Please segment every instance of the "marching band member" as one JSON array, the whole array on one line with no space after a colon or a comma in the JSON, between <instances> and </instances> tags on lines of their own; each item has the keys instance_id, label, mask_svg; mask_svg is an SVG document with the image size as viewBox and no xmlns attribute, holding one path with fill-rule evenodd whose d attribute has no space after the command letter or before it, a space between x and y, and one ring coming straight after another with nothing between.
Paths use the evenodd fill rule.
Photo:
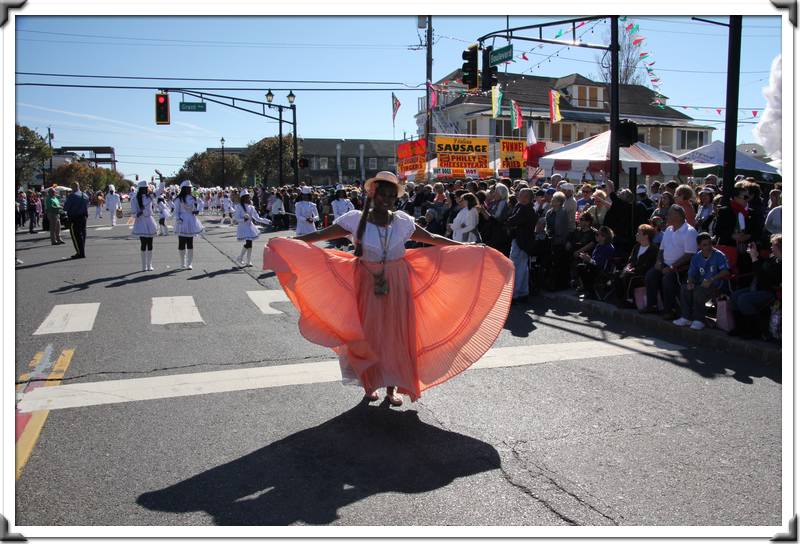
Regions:
<instances>
[{"instance_id":1,"label":"marching band member","mask_svg":"<svg viewBox=\"0 0 800 544\"><path fill-rule=\"evenodd\" d=\"M163 195L158 197L157 205L159 213L159 236L167 236L169 233L168 228L166 224L166 220L171 216L171 204L167 204Z\"/></svg>"},{"instance_id":2,"label":"marching band member","mask_svg":"<svg viewBox=\"0 0 800 544\"><path fill-rule=\"evenodd\" d=\"M116 213L117 209L121 209L121 200L120 196L116 192L114 184L109 184L108 188L108 192L105 199L105 209L108 211L111 218L111 226L115 226L117 218Z\"/></svg>"},{"instance_id":3,"label":"marching band member","mask_svg":"<svg viewBox=\"0 0 800 544\"><path fill-rule=\"evenodd\" d=\"M131 211L135 218L132 234L140 237L140 246L142 271L150 271L154 270L152 263L153 237L157 230L156 222L153 217L153 209L155 205L155 196L151 194L151 190L147 182L143 180L137 183L138 191L131 200Z\"/></svg>"},{"instance_id":4,"label":"marching band member","mask_svg":"<svg viewBox=\"0 0 800 544\"><path fill-rule=\"evenodd\" d=\"M234 206L233 202L229 196L228 191L224 192L221 200L222 210L222 218L220 222L221 226L225 221L226 216L228 216L230 225L233 226L233 216Z\"/></svg>"},{"instance_id":5,"label":"marching band member","mask_svg":"<svg viewBox=\"0 0 800 544\"><path fill-rule=\"evenodd\" d=\"M269 226L271 223L268 219L260 217L255 208L251 202L251 197L246 188L240 192L240 202L235 211L235 217L238 224L237 231L237 240L244 240L245 242L237 261L242 266L253 266L251 257L252 251L252 242L259 237L260 231L254 223L260 223Z\"/></svg>"},{"instance_id":6,"label":"marching band member","mask_svg":"<svg viewBox=\"0 0 800 544\"><path fill-rule=\"evenodd\" d=\"M319 220L319 213L315 204L311 200L312 191L310 187L304 185L301 190L303 200L295 204L295 215L297 220L296 231L297 235L307 234L316 231L316 227L315 222Z\"/></svg>"},{"instance_id":7,"label":"marching band member","mask_svg":"<svg viewBox=\"0 0 800 544\"><path fill-rule=\"evenodd\" d=\"M180 268L191 270L193 261L193 238L203 232L204 228L197 216L199 213L197 200L192 195L192 184L190 180L181 181L180 188L180 192L174 202L175 208L175 232L178 236L178 247L180 259Z\"/></svg>"}]
</instances>

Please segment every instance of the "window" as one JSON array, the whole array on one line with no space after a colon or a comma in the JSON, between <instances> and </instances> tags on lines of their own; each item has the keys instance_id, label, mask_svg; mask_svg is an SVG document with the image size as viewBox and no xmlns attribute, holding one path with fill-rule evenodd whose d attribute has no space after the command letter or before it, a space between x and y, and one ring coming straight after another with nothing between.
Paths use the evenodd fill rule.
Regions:
<instances>
[{"instance_id":1,"label":"window","mask_svg":"<svg viewBox=\"0 0 800 544\"><path fill-rule=\"evenodd\" d=\"M319 160L319 169L322 170L327 170L328 168L328 158L326 157L320 157Z\"/></svg>"},{"instance_id":2,"label":"window","mask_svg":"<svg viewBox=\"0 0 800 544\"><path fill-rule=\"evenodd\" d=\"M391 157L387 159L387 165L389 169L394 169L395 167L395 158L393 157Z\"/></svg>"},{"instance_id":3,"label":"window","mask_svg":"<svg viewBox=\"0 0 800 544\"><path fill-rule=\"evenodd\" d=\"M554 142L558 142L566 144L572 142L573 140L572 132L573 126L570 124L559 123L551 126L551 140Z\"/></svg>"},{"instance_id":4,"label":"window","mask_svg":"<svg viewBox=\"0 0 800 544\"><path fill-rule=\"evenodd\" d=\"M368 168L371 170L377 170L378 166L377 165L378 161L377 158L369 158L368 163Z\"/></svg>"},{"instance_id":5,"label":"window","mask_svg":"<svg viewBox=\"0 0 800 544\"><path fill-rule=\"evenodd\" d=\"M544 121L538 121L536 124L536 138L542 140L546 138L546 124L548 124Z\"/></svg>"},{"instance_id":6,"label":"window","mask_svg":"<svg viewBox=\"0 0 800 544\"><path fill-rule=\"evenodd\" d=\"M577 103L578 107L595 108L602 108L601 89L597 87L577 86Z\"/></svg>"},{"instance_id":7,"label":"window","mask_svg":"<svg viewBox=\"0 0 800 544\"><path fill-rule=\"evenodd\" d=\"M350 157L346 160L348 160L347 165L347 169L350 170L356 170L356 158L352 157Z\"/></svg>"},{"instance_id":8,"label":"window","mask_svg":"<svg viewBox=\"0 0 800 544\"><path fill-rule=\"evenodd\" d=\"M473 135L477 135L477 129L478 123L477 119L472 119L474 120L468 120L466 125L467 127L467 134Z\"/></svg>"},{"instance_id":9,"label":"window","mask_svg":"<svg viewBox=\"0 0 800 544\"><path fill-rule=\"evenodd\" d=\"M638 142L647 143L646 138L647 129L638 128L637 133L637 140Z\"/></svg>"},{"instance_id":10,"label":"window","mask_svg":"<svg viewBox=\"0 0 800 544\"><path fill-rule=\"evenodd\" d=\"M679 148L688 150L695 149L704 145L705 145L705 132L697 130L679 130Z\"/></svg>"},{"instance_id":11,"label":"window","mask_svg":"<svg viewBox=\"0 0 800 544\"><path fill-rule=\"evenodd\" d=\"M566 124L561 126L562 143L570 143L572 140L572 125Z\"/></svg>"}]
</instances>

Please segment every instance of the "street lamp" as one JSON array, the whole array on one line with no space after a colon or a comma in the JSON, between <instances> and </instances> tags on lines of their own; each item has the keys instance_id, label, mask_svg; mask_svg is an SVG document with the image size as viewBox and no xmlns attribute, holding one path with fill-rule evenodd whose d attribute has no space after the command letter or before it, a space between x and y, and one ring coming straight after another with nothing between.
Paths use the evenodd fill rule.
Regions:
<instances>
[{"instance_id":1,"label":"street lamp","mask_svg":"<svg viewBox=\"0 0 800 544\"><path fill-rule=\"evenodd\" d=\"M222 186L224 189L225 185L225 154L224 156L225 146L224 148L225 140L223 136L220 140L222 153Z\"/></svg>"},{"instance_id":2,"label":"street lamp","mask_svg":"<svg viewBox=\"0 0 800 544\"><path fill-rule=\"evenodd\" d=\"M271 104L273 100L274 96L274 95L270 89L266 95L266 98L267 102Z\"/></svg>"},{"instance_id":3,"label":"street lamp","mask_svg":"<svg viewBox=\"0 0 800 544\"><path fill-rule=\"evenodd\" d=\"M290 89L290 93L287 95L287 99L290 105L293 104L294 104L295 98L295 96L291 90Z\"/></svg>"}]
</instances>

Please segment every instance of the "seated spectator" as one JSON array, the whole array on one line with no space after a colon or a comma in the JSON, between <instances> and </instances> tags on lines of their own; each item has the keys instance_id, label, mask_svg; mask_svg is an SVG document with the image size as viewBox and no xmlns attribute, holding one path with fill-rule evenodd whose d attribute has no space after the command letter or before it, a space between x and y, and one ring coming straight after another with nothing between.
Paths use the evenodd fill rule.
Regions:
<instances>
[{"instance_id":1,"label":"seated spectator","mask_svg":"<svg viewBox=\"0 0 800 544\"><path fill-rule=\"evenodd\" d=\"M710 232L711 223L712 223L715 215L713 202L714 196L714 191L710 188L704 188L699 191L699 198L700 202L695 219L696 222L695 227L699 232Z\"/></svg>"},{"instance_id":2,"label":"seated spectator","mask_svg":"<svg viewBox=\"0 0 800 544\"><path fill-rule=\"evenodd\" d=\"M756 338L761 336L762 324L761 313L768 308L775 301L777 293L781 286L782 235L776 234L771 237L771 255L768 259L760 257L758 249L754 243L750 243L748 249L748 256L753 264L754 277L751 285L734 292L731 297L734 314L735 327L729 334L733 336L740 336L744 338Z\"/></svg>"},{"instance_id":3,"label":"seated spectator","mask_svg":"<svg viewBox=\"0 0 800 544\"><path fill-rule=\"evenodd\" d=\"M592 227L592 216L587 213L583 213L580 218L577 229L570 234L571 259L570 264L570 276L573 280L577 279L576 266L580 261L579 256L582 253L591 254L595 246L597 229Z\"/></svg>"},{"instance_id":4,"label":"seated spectator","mask_svg":"<svg viewBox=\"0 0 800 544\"><path fill-rule=\"evenodd\" d=\"M657 230L649 224L640 224L636 234L636 240L637 244L632 250L626 266L617 279L615 283L618 305L622 307L635 307L628 299L632 298L634 288L644 286L645 275L655 264L658 254L658 247L652 243Z\"/></svg>"},{"instance_id":5,"label":"seated spectator","mask_svg":"<svg viewBox=\"0 0 800 544\"><path fill-rule=\"evenodd\" d=\"M751 214L751 209L747 206L751 198L749 181L739 181L734 186L734 191L728 206L721 207L717 213L712 234L715 238L717 245L727 247L729 254L736 254L735 264L731 262L732 267L737 274L748 274L752 268L752 264L746 256L748 244L752 241L758 240L763 226ZM721 250L725 251L721 246Z\"/></svg>"},{"instance_id":6,"label":"seated spectator","mask_svg":"<svg viewBox=\"0 0 800 544\"><path fill-rule=\"evenodd\" d=\"M584 212L587 208L593 204L592 194L593 192L592 186L589 184L583 184L580 190L581 194L581 198L577 200L577 210L580 212Z\"/></svg>"},{"instance_id":7,"label":"seated spectator","mask_svg":"<svg viewBox=\"0 0 800 544\"><path fill-rule=\"evenodd\" d=\"M665 232L661 243L657 260L653 268L647 272L645 280L647 291L647 307L643 309L641 313L657 313L658 295L661 291L664 308L664 318L671 320L677 319L678 296L680 292L680 270L687 267L697 250L696 230L685 222L685 213L682 207L674 204L670 209L667 222L668 226Z\"/></svg>"},{"instance_id":8,"label":"seated spectator","mask_svg":"<svg viewBox=\"0 0 800 544\"><path fill-rule=\"evenodd\" d=\"M582 262L578 266L577 271L581 281L581 289L584 293L586 299L597 299L594 289L594 285L599 273L608 271L613 265L613 261L615 250L612 241L614 237L614 232L609 228L604 226L599 228L596 236L597 244L591 255L584 253L579 254L579 258Z\"/></svg>"},{"instance_id":9,"label":"seated spectator","mask_svg":"<svg viewBox=\"0 0 800 544\"><path fill-rule=\"evenodd\" d=\"M673 195L669 193L662 193L658 201L658 204L651 216L651 218L656 216L660 217L664 220L666 220L668 212L671 206L675 203Z\"/></svg>"},{"instance_id":10,"label":"seated spectator","mask_svg":"<svg viewBox=\"0 0 800 544\"><path fill-rule=\"evenodd\" d=\"M653 244L660 247L661 243L663 239L663 235L666 228L666 221L662 217L658 216L653 216L650 221L650 223L656 231L653 240Z\"/></svg>"},{"instance_id":11,"label":"seated spectator","mask_svg":"<svg viewBox=\"0 0 800 544\"><path fill-rule=\"evenodd\" d=\"M686 221L690 226L695 227L695 220L696 212L694 206L695 194L691 186L683 184L677 187L674 195L676 204L680 205L684 209L686 216Z\"/></svg>"},{"instance_id":12,"label":"seated spectator","mask_svg":"<svg viewBox=\"0 0 800 544\"><path fill-rule=\"evenodd\" d=\"M705 326L705 303L717 294L722 284L722 280L726 279L731 275L726 257L722 252L714 248L712 238L706 231L699 234L696 238L699 250L691 259L686 282L681 288L681 317L672 322L677 326L688 326L695 330L702 330Z\"/></svg>"}]
</instances>

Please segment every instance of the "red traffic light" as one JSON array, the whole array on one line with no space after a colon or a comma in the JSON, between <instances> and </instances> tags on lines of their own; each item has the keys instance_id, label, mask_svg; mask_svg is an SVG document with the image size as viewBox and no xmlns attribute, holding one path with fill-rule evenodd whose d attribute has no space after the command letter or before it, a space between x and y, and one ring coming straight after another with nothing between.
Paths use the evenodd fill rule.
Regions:
<instances>
[{"instance_id":1,"label":"red traffic light","mask_svg":"<svg viewBox=\"0 0 800 544\"><path fill-rule=\"evenodd\" d=\"M155 109L156 125L170 125L170 118L169 95L165 93L156 93Z\"/></svg>"},{"instance_id":2,"label":"red traffic light","mask_svg":"<svg viewBox=\"0 0 800 544\"><path fill-rule=\"evenodd\" d=\"M165 101L165 97L162 95L161 95L157 97L157 99L159 104L163 104Z\"/></svg>"}]
</instances>

